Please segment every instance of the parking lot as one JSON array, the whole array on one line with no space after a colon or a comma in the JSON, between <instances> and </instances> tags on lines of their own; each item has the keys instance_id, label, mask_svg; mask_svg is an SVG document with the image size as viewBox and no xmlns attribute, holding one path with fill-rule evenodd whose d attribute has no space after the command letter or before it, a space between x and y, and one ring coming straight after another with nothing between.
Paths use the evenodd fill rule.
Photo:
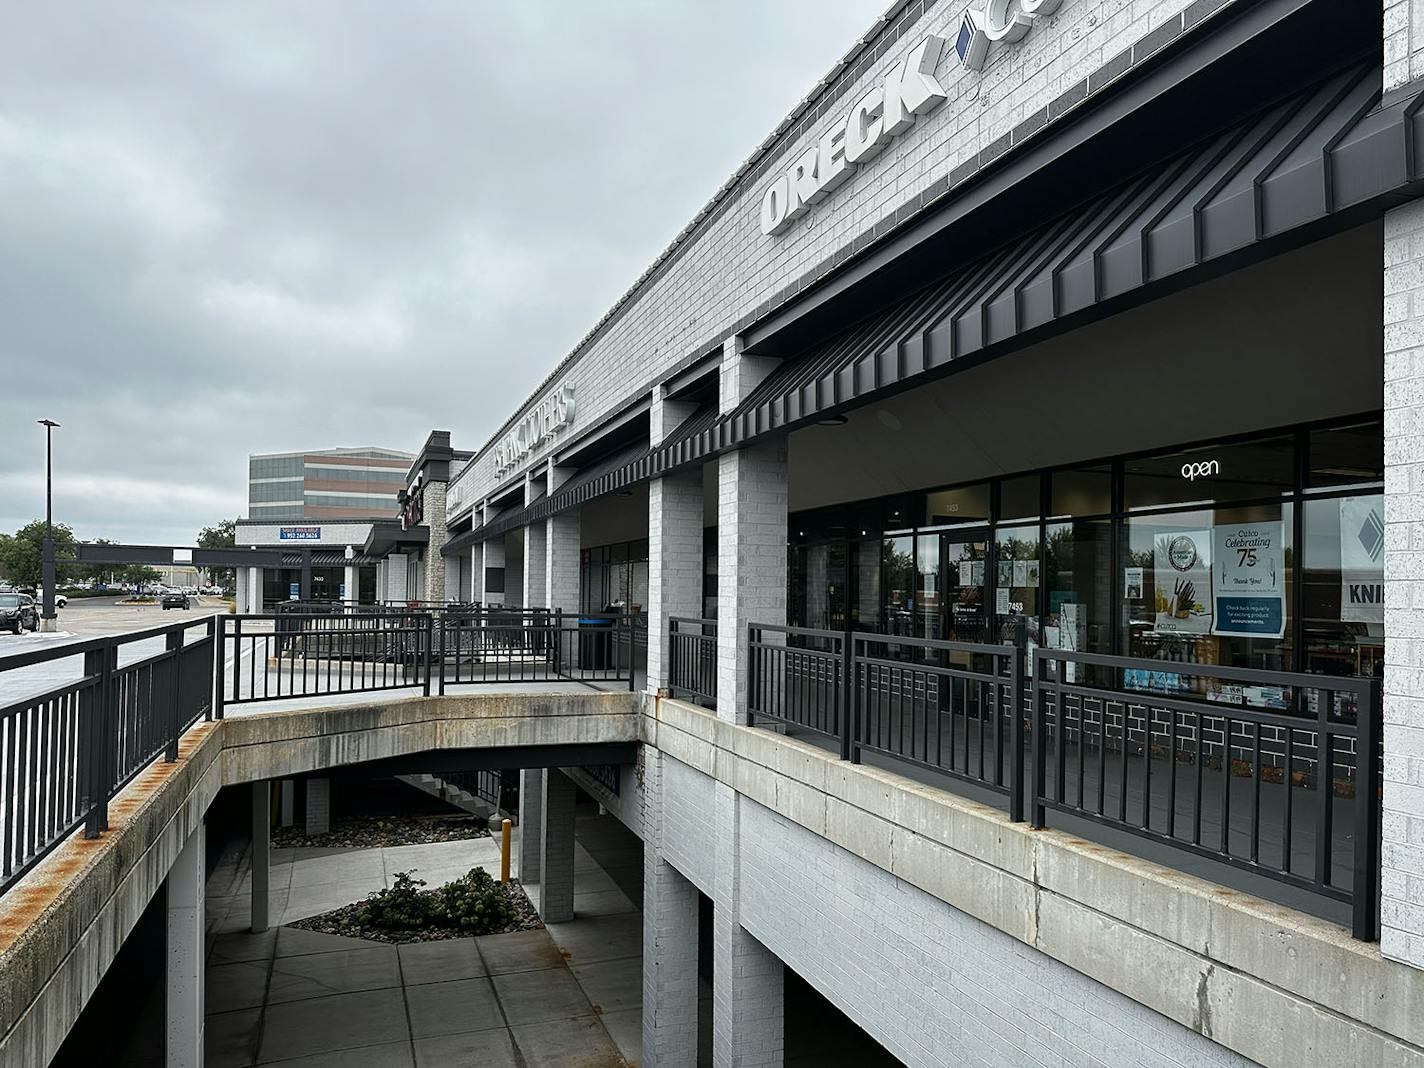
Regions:
<instances>
[{"instance_id":1,"label":"parking lot","mask_svg":"<svg viewBox=\"0 0 1424 1068\"><path fill-rule=\"evenodd\" d=\"M26 633L18 636L0 632L0 709L16 700L48 689L79 677L82 670L82 658L77 655L10 671L4 671L4 660L11 654L72 644L89 638L140 631L161 625L189 620L196 624L212 613L227 610L220 598L206 597L193 598L193 607L185 611L160 609L157 603L146 605L119 604L119 596L108 598L76 598L57 611L57 633ZM155 655L164 649L161 637L135 642L120 649L119 664L126 664Z\"/></svg>"}]
</instances>

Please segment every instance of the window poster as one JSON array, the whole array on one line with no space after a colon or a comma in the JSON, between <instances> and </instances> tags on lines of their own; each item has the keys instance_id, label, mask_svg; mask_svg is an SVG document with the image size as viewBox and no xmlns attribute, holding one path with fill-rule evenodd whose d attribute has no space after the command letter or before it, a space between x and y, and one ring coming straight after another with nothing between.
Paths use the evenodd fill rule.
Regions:
<instances>
[{"instance_id":1,"label":"window poster","mask_svg":"<svg viewBox=\"0 0 1424 1068\"><path fill-rule=\"evenodd\" d=\"M1218 635L1281 638L1285 629L1285 563L1283 522L1270 522L1217 525L1213 529L1213 586L1215 602L1213 633Z\"/></svg>"},{"instance_id":2,"label":"window poster","mask_svg":"<svg viewBox=\"0 0 1424 1068\"><path fill-rule=\"evenodd\" d=\"M1384 624L1384 593L1383 570L1384 528L1381 496L1345 497L1339 500L1341 577L1341 621Z\"/></svg>"},{"instance_id":3,"label":"window poster","mask_svg":"<svg viewBox=\"0 0 1424 1068\"><path fill-rule=\"evenodd\" d=\"M1153 569L1155 609L1155 630L1160 634L1210 634L1212 629L1211 562L1212 536L1209 530L1180 530L1159 535L1154 546Z\"/></svg>"}]
</instances>

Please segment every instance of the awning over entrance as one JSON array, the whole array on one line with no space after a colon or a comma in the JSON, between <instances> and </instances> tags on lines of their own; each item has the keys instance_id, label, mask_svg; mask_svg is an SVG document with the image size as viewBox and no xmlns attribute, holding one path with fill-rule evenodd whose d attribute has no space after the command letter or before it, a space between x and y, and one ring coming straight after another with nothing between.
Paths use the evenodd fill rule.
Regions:
<instances>
[{"instance_id":1,"label":"awning over entrance","mask_svg":"<svg viewBox=\"0 0 1424 1068\"><path fill-rule=\"evenodd\" d=\"M697 463L761 437L815 422L880 395L898 391L1281 252L1353 227L1418 194L1424 158L1420 112L1424 91L1418 83L1381 97L1381 68L1370 61L1352 67L1125 181L892 304L870 309L856 324L789 357L728 417L704 412L669 437L668 443L618 464L615 457L579 482L493 524L486 538L613 491Z\"/></svg>"}]
</instances>

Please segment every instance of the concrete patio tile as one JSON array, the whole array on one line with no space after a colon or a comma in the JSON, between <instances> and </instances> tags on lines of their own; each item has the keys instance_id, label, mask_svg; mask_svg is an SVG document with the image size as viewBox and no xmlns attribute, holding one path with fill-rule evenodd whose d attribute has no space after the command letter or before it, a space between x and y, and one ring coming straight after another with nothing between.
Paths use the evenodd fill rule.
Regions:
<instances>
[{"instance_id":1,"label":"concrete patio tile","mask_svg":"<svg viewBox=\"0 0 1424 1068\"><path fill-rule=\"evenodd\" d=\"M574 910L576 917L585 917L617 915L636 911L636 905L620 890L609 890L590 892L574 892Z\"/></svg>"},{"instance_id":2,"label":"concrete patio tile","mask_svg":"<svg viewBox=\"0 0 1424 1068\"><path fill-rule=\"evenodd\" d=\"M245 1068L255 1063L262 1014L259 1008L206 1016L204 1022L204 1059L206 1068Z\"/></svg>"},{"instance_id":3,"label":"concrete patio tile","mask_svg":"<svg viewBox=\"0 0 1424 1068\"><path fill-rule=\"evenodd\" d=\"M410 1039L404 1000L400 988L339 994L268 1006L265 1014L259 1058L263 1062L394 1042Z\"/></svg>"},{"instance_id":4,"label":"concrete patio tile","mask_svg":"<svg viewBox=\"0 0 1424 1068\"><path fill-rule=\"evenodd\" d=\"M559 967L566 963L549 933L543 929L477 937L476 943L489 975Z\"/></svg>"},{"instance_id":5,"label":"concrete patio tile","mask_svg":"<svg viewBox=\"0 0 1424 1068\"><path fill-rule=\"evenodd\" d=\"M640 1008L642 993L642 958L639 956L572 967L572 972L588 998L602 1012L612 1012Z\"/></svg>"},{"instance_id":6,"label":"concrete patio tile","mask_svg":"<svg viewBox=\"0 0 1424 1068\"><path fill-rule=\"evenodd\" d=\"M505 1027L489 978L476 978L405 987L412 1035L418 1039Z\"/></svg>"},{"instance_id":7,"label":"concrete patio tile","mask_svg":"<svg viewBox=\"0 0 1424 1068\"><path fill-rule=\"evenodd\" d=\"M396 987L402 985L395 946L372 945L368 948L359 948L278 958L273 965L269 1002L275 1004L331 994Z\"/></svg>"},{"instance_id":8,"label":"concrete patio tile","mask_svg":"<svg viewBox=\"0 0 1424 1068\"><path fill-rule=\"evenodd\" d=\"M399 945L398 952L403 981L407 986L486 976L486 970L473 937Z\"/></svg>"},{"instance_id":9,"label":"concrete patio tile","mask_svg":"<svg viewBox=\"0 0 1424 1068\"><path fill-rule=\"evenodd\" d=\"M643 922L641 914L634 912L622 915L577 917L570 923L548 925L548 930L570 964L577 965L632 956L641 954Z\"/></svg>"},{"instance_id":10,"label":"concrete patio tile","mask_svg":"<svg viewBox=\"0 0 1424 1068\"><path fill-rule=\"evenodd\" d=\"M276 951L275 956L282 957L356 949L369 947L373 944L364 940L299 929L283 927L277 930Z\"/></svg>"},{"instance_id":11,"label":"concrete patio tile","mask_svg":"<svg viewBox=\"0 0 1424 1068\"><path fill-rule=\"evenodd\" d=\"M642 1059L642 1016L641 1007L613 1012L605 1012L600 1016L600 1020L622 1056L631 1064L639 1064Z\"/></svg>"},{"instance_id":12,"label":"concrete patio tile","mask_svg":"<svg viewBox=\"0 0 1424 1068\"><path fill-rule=\"evenodd\" d=\"M512 1027L514 1038L527 1068L607 1068L624 1064L618 1049L597 1017L588 1017Z\"/></svg>"},{"instance_id":13,"label":"concrete patio tile","mask_svg":"<svg viewBox=\"0 0 1424 1068\"><path fill-rule=\"evenodd\" d=\"M574 883L576 892L597 892L620 889L602 868L591 871L583 872L576 872Z\"/></svg>"},{"instance_id":14,"label":"concrete patio tile","mask_svg":"<svg viewBox=\"0 0 1424 1068\"><path fill-rule=\"evenodd\" d=\"M496 1030L419 1039L414 1042L417 1068L450 1068L468 1065L484 1068L523 1068L523 1063L516 1057L510 1032L501 1028Z\"/></svg>"},{"instance_id":15,"label":"concrete patio tile","mask_svg":"<svg viewBox=\"0 0 1424 1068\"><path fill-rule=\"evenodd\" d=\"M567 967L537 971L500 974L493 977L495 989L510 1025L545 1023L593 1014L593 1008L587 996Z\"/></svg>"},{"instance_id":16,"label":"concrete patio tile","mask_svg":"<svg viewBox=\"0 0 1424 1068\"><path fill-rule=\"evenodd\" d=\"M205 977L205 1014L223 1013L241 1009L258 1008L262 1005L267 991L269 961L264 959L259 961L233 963L207 966Z\"/></svg>"},{"instance_id":17,"label":"concrete patio tile","mask_svg":"<svg viewBox=\"0 0 1424 1068\"><path fill-rule=\"evenodd\" d=\"M278 933L275 927L259 934L248 932L237 932L220 934L215 940L209 959L209 964L218 964L266 959L272 957Z\"/></svg>"},{"instance_id":18,"label":"concrete patio tile","mask_svg":"<svg viewBox=\"0 0 1424 1068\"><path fill-rule=\"evenodd\" d=\"M414 1061L409 1040L402 1040L354 1049L346 1049L296 1058L261 1062L265 1066L273 1068L412 1068Z\"/></svg>"},{"instance_id":19,"label":"concrete patio tile","mask_svg":"<svg viewBox=\"0 0 1424 1068\"><path fill-rule=\"evenodd\" d=\"M369 883L373 889L382 884L385 871L379 850L356 850L346 853L300 861L293 864L290 887L294 889L328 883L347 882L364 885Z\"/></svg>"},{"instance_id":20,"label":"concrete patio tile","mask_svg":"<svg viewBox=\"0 0 1424 1068\"><path fill-rule=\"evenodd\" d=\"M347 882L335 882L295 888L291 892L282 915L282 923L289 923L321 914L362 900L369 891L359 884Z\"/></svg>"}]
</instances>

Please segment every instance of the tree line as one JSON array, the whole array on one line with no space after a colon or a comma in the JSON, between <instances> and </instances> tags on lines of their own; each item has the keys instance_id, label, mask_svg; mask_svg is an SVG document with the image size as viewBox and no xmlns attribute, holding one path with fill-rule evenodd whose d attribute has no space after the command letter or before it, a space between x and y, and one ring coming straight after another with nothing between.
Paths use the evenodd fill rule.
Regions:
<instances>
[{"instance_id":1,"label":"tree line","mask_svg":"<svg viewBox=\"0 0 1424 1068\"><path fill-rule=\"evenodd\" d=\"M158 582L163 574L152 566L137 564L90 564L77 562L77 546L81 544L114 544L108 539L98 538L82 543L67 524L57 523L53 526L56 563L56 582L64 584L84 584L115 582L129 586ZM42 554L46 528L44 521L37 519L23 526L13 534L0 533L0 578L19 586L38 586L42 580ZM200 531L196 544L203 548L232 547L235 543L235 520L226 520ZM209 569L213 583L224 584L232 579L232 568Z\"/></svg>"}]
</instances>

